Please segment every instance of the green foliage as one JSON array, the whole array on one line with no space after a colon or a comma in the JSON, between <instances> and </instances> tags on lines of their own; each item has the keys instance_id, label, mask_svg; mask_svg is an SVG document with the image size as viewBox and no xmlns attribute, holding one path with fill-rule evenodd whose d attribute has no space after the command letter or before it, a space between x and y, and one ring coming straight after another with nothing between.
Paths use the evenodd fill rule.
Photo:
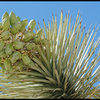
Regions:
<instances>
[{"instance_id":1,"label":"green foliage","mask_svg":"<svg viewBox=\"0 0 100 100\"><path fill-rule=\"evenodd\" d=\"M9 15L6 11L5 13L2 17L2 21L0 25L1 25L0 30L0 60L1 58L0 63L4 63L6 59L7 61L10 60L11 62L12 68L16 73L16 69L18 69L14 67L17 66L18 62L24 61L23 60L23 56L21 55L27 55L30 60L32 58L30 58L33 53L35 53L35 51L33 51L33 47L35 47L35 45L41 45L37 43L35 44L33 40L34 39L36 38L36 34L34 33L33 32L34 27L35 29L36 23L34 19L29 22L29 25L27 19L22 20L21 21L19 16L16 16L12 11ZM23 70L27 68L23 62L22 68L19 69L23 69ZM34 44L34 46L32 45L29 46L28 44ZM28 27L29 28L26 28L27 24L28 24ZM36 30L36 32L38 31L40 30ZM38 38L41 39L41 37ZM8 72L6 71L5 71L6 73ZM9 65L8 68L9 70Z\"/></svg>"},{"instance_id":2,"label":"green foliage","mask_svg":"<svg viewBox=\"0 0 100 100\"><path fill-rule=\"evenodd\" d=\"M44 29L39 26L39 31L35 28L36 24L36 22L33 18L29 23L29 25L27 19L22 20L12 12L11 11L10 16L7 12L3 15L2 20L3 20L0 25L0 65L2 68L2 70L0 70L1 75L0 80L0 84L6 87L0 87L0 91L4 92L0 94L0 98L12 98L16 99L21 98L32 98L36 99L40 98L55 99L76 99L81 98L79 99L90 98L100 98L99 87L99 85L98 85L94 87L94 84L99 81L100 81L100 66L97 66L100 61L100 51L94 56L95 51L96 51L100 44L100 37L94 42L95 37L97 33L98 27L97 28L95 32L95 26L92 32L90 27L87 31L85 35L84 34L85 27L81 28L82 27L82 23L81 18L78 13L75 24L71 27L71 18L69 14L65 17L64 22L63 19L63 12L61 11L60 21L59 28L57 26L57 16L53 17L52 15L52 24L48 23L48 29L46 26L45 22L43 21L44 25ZM4 19L8 20L10 22L5 22ZM28 29L26 28L27 24L28 24ZM35 34L33 31L35 29ZM7 82L11 82L10 84Z\"/></svg>"},{"instance_id":3,"label":"green foliage","mask_svg":"<svg viewBox=\"0 0 100 100\"><path fill-rule=\"evenodd\" d=\"M35 20L31 20L28 25L28 29L32 31L33 31L36 25L36 21Z\"/></svg>"}]
</instances>

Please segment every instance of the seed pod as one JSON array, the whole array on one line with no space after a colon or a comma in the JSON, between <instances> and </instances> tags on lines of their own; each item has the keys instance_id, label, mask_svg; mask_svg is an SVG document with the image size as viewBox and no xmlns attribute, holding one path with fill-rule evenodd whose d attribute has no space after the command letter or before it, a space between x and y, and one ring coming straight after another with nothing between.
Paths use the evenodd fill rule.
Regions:
<instances>
[{"instance_id":1,"label":"seed pod","mask_svg":"<svg viewBox=\"0 0 100 100\"><path fill-rule=\"evenodd\" d=\"M5 58L6 56L5 52L4 51L3 49L1 52L0 50L0 58Z\"/></svg>"},{"instance_id":2,"label":"seed pod","mask_svg":"<svg viewBox=\"0 0 100 100\"><path fill-rule=\"evenodd\" d=\"M21 21L19 16L15 17L17 18L17 22L20 21Z\"/></svg>"},{"instance_id":3,"label":"seed pod","mask_svg":"<svg viewBox=\"0 0 100 100\"><path fill-rule=\"evenodd\" d=\"M28 24L28 20L27 19L23 19L25 20L21 21L21 26L20 31L23 32L24 31L27 24Z\"/></svg>"},{"instance_id":4,"label":"seed pod","mask_svg":"<svg viewBox=\"0 0 100 100\"><path fill-rule=\"evenodd\" d=\"M31 49L35 48L35 43L27 43L26 46L27 50L33 50Z\"/></svg>"},{"instance_id":5,"label":"seed pod","mask_svg":"<svg viewBox=\"0 0 100 100\"><path fill-rule=\"evenodd\" d=\"M10 35L10 32L8 31L4 31L1 35L2 39L5 40L9 39Z\"/></svg>"},{"instance_id":6,"label":"seed pod","mask_svg":"<svg viewBox=\"0 0 100 100\"><path fill-rule=\"evenodd\" d=\"M11 26L15 26L13 25L15 24L17 20L16 16L12 11L9 16L10 20L10 21Z\"/></svg>"},{"instance_id":7,"label":"seed pod","mask_svg":"<svg viewBox=\"0 0 100 100\"><path fill-rule=\"evenodd\" d=\"M3 50L4 46L5 45L3 41L0 41L0 51Z\"/></svg>"},{"instance_id":8,"label":"seed pod","mask_svg":"<svg viewBox=\"0 0 100 100\"><path fill-rule=\"evenodd\" d=\"M19 22L15 24L11 29L11 33L16 34L18 31L19 33L20 26L21 28L21 23Z\"/></svg>"},{"instance_id":9,"label":"seed pod","mask_svg":"<svg viewBox=\"0 0 100 100\"><path fill-rule=\"evenodd\" d=\"M35 33L31 32L29 32L24 35L23 40L24 42L28 42L29 41L35 37Z\"/></svg>"},{"instance_id":10,"label":"seed pod","mask_svg":"<svg viewBox=\"0 0 100 100\"><path fill-rule=\"evenodd\" d=\"M2 26L3 30L9 30L10 28L10 23L9 18L4 18L2 21Z\"/></svg>"},{"instance_id":11,"label":"seed pod","mask_svg":"<svg viewBox=\"0 0 100 100\"><path fill-rule=\"evenodd\" d=\"M4 64L6 71L10 71L12 69L12 65L9 59L6 59L4 62Z\"/></svg>"},{"instance_id":12,"label":"seed pod","mask_svg":"<svg viewBox=\"0 0 100 100\"><path fill-rule=\"evenodd\" d=\"M7 45L5 49L6 56L7 55L11 55L14 50L12 43L11 43Z\"/></svg>"},{"instance_id":13,"label":"seed pod","mask_svg":"<svg viewBox=\"0 0 100 100\"><path fill-rule=\"evenodd\" d=\"M19 51L15 51L10 57L10 59L11 63L15 63L17 60L21 59L21 53Z\"/></svg>"},{"instance_id":14,"label":"seed pod","mask_svg":"<svg viewBox=\"0 0 100 100\"><path fill-rule=\"evenodd\" d=\"M30 21L28 25L28 29L32 31L33 31L36 25L36 21L34 19Z\"/></svg>"},{"instance_id":15,"label":"seed pod","mask_svg":"<svg viewBox=\"0 0 100 100\"><path fill-rule=\"evenodd\" d=\"M37 31L36 34L40 39L42 34L42 29L41 29Z\"/></svg>"},{"instance_id":16,"label":"seed pod","mask_svg":"<svg viewBox=\"0 0 100 100\"><path fill-rule=\"evenodd\" d=\"M22 55L22 59L25 65L26 65L30 64L31 60L28 55Z\"/></svg>"},{"instance_id":17,"label":"seed pod","mask_svg":"<svg viewBox=\"0 0 100 100\"><path fill-rule=\"evenodd\" d=\"M2 17L2 20L6 18L9 18L9 16L8 12L5 12Z\"/></svg>"},{"instance_id":18,"label":"seed pod","mask_svg":"<svg viewBox=\"0 0 100 100\"><path fill-rule=\"evenodd\" d=\"M18 40L14 41L13 45L15 49L22 49L24 47L24 43Z\"/></svg>"}]
</instances>

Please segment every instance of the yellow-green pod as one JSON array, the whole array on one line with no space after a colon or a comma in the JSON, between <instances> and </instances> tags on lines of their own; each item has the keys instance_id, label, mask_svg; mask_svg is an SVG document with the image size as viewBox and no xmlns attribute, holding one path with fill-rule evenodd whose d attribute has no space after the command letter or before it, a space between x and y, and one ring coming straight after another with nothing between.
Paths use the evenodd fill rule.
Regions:
<instances>
[{"instance_id":1,"label":"yellow-green pod","mask_svg":"<svg viewBox=\"0 0 100 100\"><path fill-rule=\"evenodd\" d=\"M22 49L24 47L24 43L18 40L15 40L13 43L14 48L17 49Z\"/></svg>"},{"instance_id":2,"label":"yellow-green pod","mask_svg":"<svg viewBox=\"0 0 100 100\"><path fill-rule=\"evenodd\" d=\"M2 32L1 36L3 40L5 40L9 39L10 35L10 32L9 31L5 31L3 32Z\"/></svg>"},{"instance_id":3,"label":"yellow-green pod","mask_svg":"<svg viewBox=\"0 0 100 100\"><path fill-rule=\"evenodd\" d=\"M0 58L5 58L6 56L5 51L3 50L1 51L0 52Z\"/></svg>"},{"instance_id":4,"label":"yellow-green pod","mask_svg":"<svg viewBox=\"0 0 100 100\"><path fill-rule=\"evenodd\" d=\"M3 30L9 30L10 28L10 23L9 18L4 18L2 21L2 26Z\"/></svg>"},{"instance_id":5,"label":"yellow-green pod","mask_svg":"<svg viewBox=\"0 0 100 100\"><path fill-rule=\"evenodd\" d=\"M2 17L2 20L6 18L9 18L9 16L8 12L5 12Z\"/></svg>"},{"instance_id":6,"label":"yellow-green pod","mask_svg":"<svg viewBox=\"0 0 100 100\"><path fill-rule=\"evenodd\" d=\"M31 60L29 56L27 55L22 55L22 59L25 65L26 65L30 64Z\"/></svg>"},{"instance_id":7,"label":"yellow-green pod","mask_svg":"<svg viewBox=\"0 0 100 100\"><path fill-rule=\"evenodd\" d=\"M11 43L7 45L5 49L6 56L7 55L11 55L14 50L13 45L12 43Z\"/></svg>"},{"instance_id":8,"label":"yellow-green pod","mask_svg":"<svg viewBox=\"0 0 100 100\"><path fill-rule=\"evenodd\" d=\"M25 20L21 21L21 26L20 31L23 32L24 31L27 24L28 24L28 20L27 19L23 19Z\"/></svg>"},{"instance_id":9,"label":"yellow-green pod","mask_svg":"<svg viewBox=\"0 0 100 100\"><path fill-rule=\"evenodd\" d=\"M2 41L0 41L0 51L3 50L5 43Z\"/></svg>"},{"instance_id":10,"label":"yellow-green pod","mask_svg":"<svg viewBox=\"0 0 100 100\"><path fill-rule=\"evenodd\" d=\"M12 69L12 65L9 59L6 59L4 62L4 64L6 71L10 71Z\"/></svg>"},{"instance_id":11,"label":"yellow-green pod","mask_svg":"<svg viewBox=\"0 0 100 100\"><path fill-rule=\"evenodd\" d=\"M17 18L17 21L21 21L19 16L15 17Z\"/></svg>"},{"instance_id":12,"label":"yellow-green pod","mask_svg":"<svg viewBox=\"0 0 100 100\"><path fill-rule=\"evenodd\" d=\"M19 33L20 26L21 28L21 23L20 22L16 23L12 28L11 26L11 33L16 34L18 31Z\"/></svg>"},{"instance_id":13,"label":"yellow-green pod","mask_svg":"<svg viewBox=\"0 0 100 100\"><path fill-rule=\"evenodd\" d=\"M35 43L27 43L26 46L27 50L33 50L31 49L35 48Z\"/></svg>"},{"instance_id":14,"label":"yellow-green pod","mask_svg":"<svg viewBox=\"0 0 100 100\"><path fill-rule=\"evenodd\" d=\"M10 57L10 59L11 63L15 63L17 60L21 59L21 53L19 51L15 51Z\"/></svg>"},{"instance_id":15,"label":"yellow-green pod","mask_svg":"<svg viewBox=\"0 0 100 100\"><path fill-rule=\"evenodd\" d=\"M24 34L23 40L24 42L28 42L29 41L35 37L35 33L31 32L26 32L28 33Z\"/></svg>"},{"instance_id":16,"label":"yellow-green pod","mask_svg":"<svg viewBox=\"0 0 100 100\"><path fill-rule=\"evenodd\" d=\"M42 29L41 29L37 31L36 34L39 38L41 37L42 33Z\"/></svg>"},{"instance_id":17,"label":"yellow-green pod","mask_svg":"<svg viewBox=\"0 0 100 100\"><path fill-rule=\"evenodd\" d=\"M31 19L28 25L28 29L32 31L33 31L36 25L36 21L33 19L32 21Z\"/></svg>"},{"instance_id":18,"label":"yellow-green pod","mask_svg":"<svg viewBox=\"0 0 100 100\"><path fill-rule=\"evenodd\" d=\"M10 20L11 27L12 26L16 23L17 19L16 16L12 11L9 16Z\"/></svg>"}]
</instances>

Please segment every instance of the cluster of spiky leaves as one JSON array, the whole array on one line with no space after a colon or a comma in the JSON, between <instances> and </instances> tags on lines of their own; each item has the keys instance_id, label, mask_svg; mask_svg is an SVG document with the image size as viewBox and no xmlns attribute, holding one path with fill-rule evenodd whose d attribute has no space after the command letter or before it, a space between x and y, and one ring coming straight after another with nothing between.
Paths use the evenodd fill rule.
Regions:
<instances>
[{"instance_id":1,"label":"cluster of spiky leaves","mask_svg":"<svg viewBox=\"0 0 100 100\"><path fill-rule=\"evenodd\" d=\"M38 55L34 55L33 51L29 50L30 54L26 49L26 47L19 50L18 48L18 52L24 51L26 53L24 54L29 54L27 58L26 56L21 59L24 64L20 63L18 62L14 68L18 68L19 67L19 70L14 70L10 71L10 77L6 77L7 74L2 74L0 79L0 84L4 85L5 87L0 88L0 90L4 93L0 94L1 99L2 98L46 98L51 99L55 98L59 99L64 98L62 99L77 98L100 98L99 88L98 84L95 88L94 85L96 82L100 81L100 64L98 67L97 65L100 61L100 52L99 52L93 57L97 47L99 46L100 42L100 36L97 41L94 42L94 39L97 32L97 29L95 32L95 26L93 30L89 29L85 35L84 37L84 33L85 27L81 28L81 18L78 13L78 16L77 14L75 25L71 27L71 16L69 19L69 12L66 16L64 22L63 21L63 12L61 12L61 15L59 29L57 27L57 17L55 17L55 21L53 16L52 20L51 27L49 22L48 27L48 29L46 26L44 21L44 28L41 33L43 38L46 42L43 43L45 44L37 45L35 48ZM26 33L30 31L25 29L25 30L22 35L28 34ZM30 42L28 40L28 44L32 42L32 44L34 39L32 37L30 41ZM27 37L23 43L27 43L27 42L26 42L28 38ZM30 63L29 58L31 58L32 64ZM23 37L19 40L23 42ZM13 34L14 38L17 35ZM11 42L12 40L16 41L13 39L11 37ZM24 70L23 68L22 64L23 65L24 65ZM41 31L41 27L39 27L40 29ZM21 66L17 66L20 64ZM23 53L20 54L23 55Z\"/></svg>"}]
</instances>

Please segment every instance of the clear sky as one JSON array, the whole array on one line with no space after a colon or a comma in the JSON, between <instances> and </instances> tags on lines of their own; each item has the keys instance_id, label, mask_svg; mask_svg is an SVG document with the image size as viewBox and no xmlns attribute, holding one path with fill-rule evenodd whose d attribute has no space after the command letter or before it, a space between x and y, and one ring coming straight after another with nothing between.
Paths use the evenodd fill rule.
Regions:
<instances>
[{"instance_id":1,"label":"clear sky","mask_svg":"<svg viewBox=\"0 0 100 100\"><path fill-rule=\"evenodd\" d=\"M33 19L37 20L35 21L40 23L41 27L43 27L43 18L45 21L47 25L49 19L50 22L52 18L52 13L54 16L56 12L57 16L58 24L59 24L60 15L61 11L62 8L64 13L64 18L66 13L68 14L68 10L70 11L70 15L72 15L72 21L74 25L75 21L78 11L80 10L80 14L82 17L82 21L83 21L82 23L83 25L86 24L86 31L92 23L94 26L95 24L99 25L100 23L100 2L91 2L93 1L89 2L90 1L86 2L80 1L81 2L76 1L74 2L70 1L72 2L67 1L59 2L53 2L47 1L49 2L43 1L37 1L39 2L33 1L29 1L31 2L25 1L27 2L23 1L24 2L15 1L11 2L13 1L6 2L8 1L4 2L5 1L0 2L0 22L2 16L5 12L6 10L9 14L12 10L17 16L21 17L21 19L28 19L29 22L32 18ZM99 35L100 36L100 29L99 27L98 33L96 37L96 39Z\"/></svg>"},{"instance_id":2,"label":"clear sky","mask_svg":"<svg viewBox=\"0 0 100 100\"><path fill-rule=\"evenodd\" d=\"M12 10L17 16L21 17L21 19L28 19L29 22L32 18L33 19L37 20L35 21L40 23L41 27L43 26L43 18L47 24L49 19L50 22L52 18L52 14L56 15L55 14L56 12L57 16L58 23L59 21L61 10L62 9L63 9L64 15L65 18L65 14L69 12L67 11L70 10L70 13L72 16L73 23L75 23L76 15L77 17L78 10L80 10L80 14L82 17L83 22L81 23L85 24L86 22L86 28L88 29L91 24L95 25L96 24L100 24L100 2L82 2L84 1L78 2L79 1L71 2L73 1L69 2L70 1L63 2L65 1L61 2L49 2L51 1L47 2L41 2L37 1L39 2L34 1L26 2L25 1L21 2L15 1L16 2L12 1L14 2L8 1L10 2L5 1L7 2L0 2L0 22L2 17L2 16L5 12L6 10L9 14ZM95 39L97 39L100 35L100 27L97 34L97 35ZM100 50L100 47L99 48ZM100 63L99 64L100 66Z\"/></svg>"}]
</instances>

